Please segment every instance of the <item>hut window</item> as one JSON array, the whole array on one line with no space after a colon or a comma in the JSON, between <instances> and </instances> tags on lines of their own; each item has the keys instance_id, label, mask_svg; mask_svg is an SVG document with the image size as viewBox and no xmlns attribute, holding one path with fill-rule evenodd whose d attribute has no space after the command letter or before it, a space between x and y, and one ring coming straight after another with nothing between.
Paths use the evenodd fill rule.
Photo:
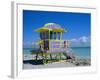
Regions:
<instances>
[{"instance_id":1,"label":"hut window","mask_svg":"<svg viewBox=\"0 0 100 80\"><path fill-rule=\"evenodd\" d=\"M46 40L47 39L49 38L48 31L46 31L44 35Z\"/></svg>"},{"instance_id":2,"label":"hut window","mask_svg":"<svg viewBox=\"0 0 100 80\"><path fill-rule=\"evenodd\" d=\"M42 32L41 35L41 39L45 39L45 32Z\"/></svg>"},{"instance_id":3,"label":"hut window","mask_svg":"<svg viewBox=\"0 0 100 80\"><path fill-rule=\"evenodd\" d=\"M55 31L53 34L53 39L56 39L57 36Z\"/></svg>"},{"instance_id":4,"label":"hut window","mask_svg":"<svg viewBox=\"0 0 100 80\"><path fill-rule=\"evenodd\" d=\"M42 39L42 32L40 32L40 39Z\"/></svg>"},{"instance_id":5,"label":"hut window","mask_svg":"<svg viewBox=\"0 0 100 80\"><path fill-rule=\"evenodd\" d=\"M57 33L56 32L52 32L51 30L50 35L50 39L55 39L53 40L57 39Z\"/></svg>"},{"instance_id":6,"label":"hut window","mask_svg":"<svg viewBox=\"0 0 100 80\"><path fill-rule=\"evenodd\" d=\"M60 32L57 32L57 39L60 40Z\"/></svg>"},{"instance_id":7,"label":"hut window","mask_svg":"<svg viewBox=\"0 0 100 80\"><path fill-rule=\"evenodd\" d=\"M49 37L48 32L40 32L40 38L43 39L48 39Z\"/></svg>"},{"instance_id":8,"label":"hut window","mask_svg":"<svg viewBox=\"0 0 100 80\"><path fill-rule=\"evenodd\" d=\"M51 36L53 36L53 32L51 30L50 33L50 39L54 38Z\"/></svg>"},{"instance_id":9,"label":"hut window","mask_svg":"<svg viewBox=\"0 0 100 80\"><path fill-rule=\"evenodd\" d=\"M43 34L44 33L40 32L40 39L43 39Z\"/></svg>"}]
</instances>

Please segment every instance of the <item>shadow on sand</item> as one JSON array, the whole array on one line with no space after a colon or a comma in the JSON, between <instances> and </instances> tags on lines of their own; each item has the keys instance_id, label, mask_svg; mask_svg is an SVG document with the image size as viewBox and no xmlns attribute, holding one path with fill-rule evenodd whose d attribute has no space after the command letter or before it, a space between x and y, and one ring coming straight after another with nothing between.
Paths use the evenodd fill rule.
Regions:
<instances>
[{"instance_id":1,"label":"shadow on sand","mask_svg":"<svg viewBox=\"0 0 100 80\"><path fill-rule=\"evenodd\" d=\"M39 65L43 64L43 60L24 60L23 63L26 64Z\"/></svg>"}]
</instances>

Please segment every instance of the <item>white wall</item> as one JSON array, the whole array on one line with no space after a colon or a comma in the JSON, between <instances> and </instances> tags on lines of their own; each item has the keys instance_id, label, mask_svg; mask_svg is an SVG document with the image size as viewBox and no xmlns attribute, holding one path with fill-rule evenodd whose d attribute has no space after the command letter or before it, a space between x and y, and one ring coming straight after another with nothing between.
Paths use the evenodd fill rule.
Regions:
<instances>
[{"instance_id":1,"label":"white wall","mask_svg":"<svg viewBox=\"0 0 100 80\"><path fill-rule=\"evenodd\" d=\"M11 45L11 40L10 42L11 38L11 0L0 0L0 65L1 63L0 68L0 80L13 80L10 77L10 69L11 71L10 67L11 67L10 65L11 63L10 59L11 61L11 47L10 49ZM55 80L99 80L100 71L99 66L100 68L100 62L99 64L100 58L99 59L100 53L100 49L98 53L98 50L100 48L99 43L100 45L100 38L98 34L100 34L99 29L100 31L100 22L99 24L100 18L100 7L99 2L100 4L99 0L30 0L33 1L36 3L41 4L39 3L43 4L48 3L54 5L52 4L61 5L66 5L71 4L75 6L75 5L84 6L84 5L89 7L90 6L97 7L97 9L98 15L97 13L98 18L97 16L98 22L98 28L96 34L97 32L98 37L95 39L98 39L96 43L98 45L96 53L97 51L98 55L98 71L97 73L83 74L77 74L57 76L54 77L54 76L39 77L34 79L34 76L32 79L33 80L52 80L50 79ZM31 79L24 79L27 80L31 80Z\"/></svg>"}]
</instances>

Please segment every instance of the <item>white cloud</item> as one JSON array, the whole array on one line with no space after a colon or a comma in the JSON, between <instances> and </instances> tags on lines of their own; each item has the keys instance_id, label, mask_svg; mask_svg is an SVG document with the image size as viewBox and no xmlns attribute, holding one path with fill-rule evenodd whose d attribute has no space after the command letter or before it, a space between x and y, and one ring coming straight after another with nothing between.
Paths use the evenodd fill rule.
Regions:
<instances>
[{"instance_id":1,"label":"white cloud","mask_svg":"<svg viewBox=\"0 0 100 80\"><path fill-rule=\"evenodd\" d=\"M88 41L88 37L84 36L83 36L79 38L79 41L83 43L89 42Z\"/></svg>"},{"instance_id":2,"label":"white cloud","mask_svg":"<svg viewBox=\"0 0 100 80\"><path fill-rule=\"evenodd\" d=\"M75 47L83 47L90 46L90 37L88 36L89 37L85 36L81 36L83 37L76 38L69 40L70 44L70 46Z\"/></svg>"}]
</instances>

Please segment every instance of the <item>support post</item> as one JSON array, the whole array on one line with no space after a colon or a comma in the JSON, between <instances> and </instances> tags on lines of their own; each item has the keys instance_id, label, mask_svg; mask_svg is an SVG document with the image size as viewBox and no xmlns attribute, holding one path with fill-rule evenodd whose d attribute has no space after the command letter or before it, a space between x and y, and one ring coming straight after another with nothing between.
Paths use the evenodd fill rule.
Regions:
<instances>
[{"instance_id":1,"label":"support post","mask_svg":"<svg viewBox=\"0 0 100 80\"><path fill-rule=\"evenodd\" d=\"M43 65L44 63L44 52L42 52L42 53Z\"/></svg>"},{"instance_id":2,"label":"support post","mask_svg":"<svg viewBox=\"0 0 100 80\"><path fill-rule=\"evenodd\" d=\"M36 60L35 58L37 64L38 56L38 51L36 54Z\"/></svg>"},{"instance_id":3,"label":"support post","mask_svg":"<svg viewBox=\"0 0 100 80\"><path fill-rule=\"evenodd\" d=\"M59 53L60 59L61 60L62 59L62 55L61 54L63 53Z\"/></svg>"},{"instance_id":4,"label":"support post","mask_svg":"<svg viewBox=\"0 0 100 80\"><path fill-rule=\"evenodd\" d=\"M45 59L44 64L47 64L47 53L45 53Z\"/></svg>"},{"instance_id":5,"label":"support post","mask_svg":"<svg viewBox=\"0 0 100 80\"><path fill-rule=\"evenodd\" d=\"M52 54L50 53L51 63L52 61Z\"/></svg>"}]
</instances>

